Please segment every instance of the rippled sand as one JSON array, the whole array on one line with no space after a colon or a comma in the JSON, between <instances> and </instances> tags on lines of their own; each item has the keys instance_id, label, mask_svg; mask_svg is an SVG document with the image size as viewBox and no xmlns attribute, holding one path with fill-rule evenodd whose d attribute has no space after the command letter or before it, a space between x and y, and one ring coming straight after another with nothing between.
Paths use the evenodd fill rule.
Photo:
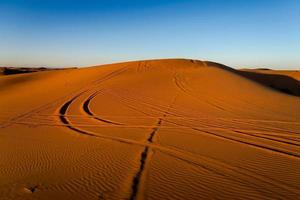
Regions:
<instances>
[{"instance_id":1,"label":"rippled sand","mask_svg":"<svg viewBox=\"0 0 300 200\"><path fill-rule=\"evenodd\" d=\"M267 81L261 82L251 75L243 73L215 63L190 60L175 60L171 59L122 63L88 68L41 72L4 76L0 76L0 199L73 199L265 199L300 199L300 99L297 95L299 80L299 74L282 73L287 79L292 78L296 85L282 81L279 86L289 90L284 90L275 86L267 85L281 72L259 71Z\"/></svg>"}]
</instances>

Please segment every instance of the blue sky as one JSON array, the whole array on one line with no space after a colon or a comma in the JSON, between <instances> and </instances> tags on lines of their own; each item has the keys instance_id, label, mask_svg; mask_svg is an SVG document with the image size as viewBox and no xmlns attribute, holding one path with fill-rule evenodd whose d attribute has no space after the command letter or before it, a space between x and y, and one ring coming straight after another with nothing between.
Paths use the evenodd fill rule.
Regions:
<instances>
[{"instance_id":1,"label":"blue sky","mask_svg":"<svg viewBox=\"0 0 300 200\"><path fill-rule=\"evenodd\" d=\"M122 0L37 0L0 0L0 66L48 66L52 67L73 66L84 66L131 60L162 58L190 58L217 61L235 67L261 67L299 69L300 65L300 1L296 0L191 0Z\"/></svg>"}]
</instances>

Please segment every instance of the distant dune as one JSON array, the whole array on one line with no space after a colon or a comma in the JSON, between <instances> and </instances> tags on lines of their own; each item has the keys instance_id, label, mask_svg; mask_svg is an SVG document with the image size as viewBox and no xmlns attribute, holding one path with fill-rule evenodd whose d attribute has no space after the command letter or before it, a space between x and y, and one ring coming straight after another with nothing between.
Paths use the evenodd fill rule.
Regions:
<instances>
[{"instance_id":1,"label":"distant dune","mask_svg":"<svg viewBox=\"0 0 300 200\"><path fill-rule=\"evenodd\" d=\"M300 96L300 71L276 70L241 70L237 73L245 77L260 83L264 85L280 91L291 95Z\"/></svg>"},{"instance_id":2,"label":"distant dune","mask_svg":"<svg viewBox=\"0 0 300 200\"><path fill-rule=\"evenodd\" d=\"M275 70L267 69L269 70L253 69L255 70L247 69L242 70L245 71L251 71L253 72L265 74L280 75L288 76L297 80L300 81L300 71L298 70Z\"/></svg>"},{"instance_id":3,"label":"distant dune","mask_svg":"<svg viewBox=\"0 0 300 200\"><path fill-rule=\"evenodd\" d=\"M23 68L15 67L0 67L0 75L9 75L20 74L29 73L45 71L58 70L73 69L77 69L75 68L48 68L44 67L34 68L21 67Z\"/></svg>"},{"instance_id":4,"label":"distant dune","mask_svg":"<svg viewBox=\"0 0 300 200\"><path fill-rule=\"evenodd\" d=\"M182 59L157 60L129 62L78 69L58 70L0 76L0 199L70 199L74 200L81 199L217 199L300 199L300 76L298 71L250 70L236 70L217 63Z\"/></svg>"}]
</instances>

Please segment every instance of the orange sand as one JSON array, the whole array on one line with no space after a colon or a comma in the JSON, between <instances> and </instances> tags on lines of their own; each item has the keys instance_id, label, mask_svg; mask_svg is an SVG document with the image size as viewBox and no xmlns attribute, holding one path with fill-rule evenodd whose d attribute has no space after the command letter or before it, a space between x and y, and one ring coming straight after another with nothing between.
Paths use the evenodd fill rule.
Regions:
<instances>
[{"instance_id":1,"label":"orange sand","mask_svg":"<svg viewBox=\"0 0 300 200\"><path fill-rule=\"evenodd\" d=\"M171 60L171 59L122 63L96 67L42 72L5 76L0 76L0 199L52 199L189 199L300 199L300 97L285 94L240 75L237 71L215 63L186 60Z\"/></svg>"}]
</instances>

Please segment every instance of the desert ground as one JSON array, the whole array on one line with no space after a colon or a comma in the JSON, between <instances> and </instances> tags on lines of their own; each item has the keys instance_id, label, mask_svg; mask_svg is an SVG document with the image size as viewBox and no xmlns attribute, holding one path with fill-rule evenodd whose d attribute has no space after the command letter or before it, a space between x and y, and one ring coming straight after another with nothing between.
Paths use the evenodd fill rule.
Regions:
<instances>
[{"instance_id":1,"label":"desert ground","mask_svg":"<svg viewBox=\"0 0 300 200\"><path fill-rule=\"evenodd\" d=\"M236 70L217 63L183 59L167 59L163 60L137 61L76 69L56 70L0 76L0 200L55 199L87 200L92 199L176 199L292 199L300 199L300 71L252 70Z\"/></svg>"}]
</instances>

